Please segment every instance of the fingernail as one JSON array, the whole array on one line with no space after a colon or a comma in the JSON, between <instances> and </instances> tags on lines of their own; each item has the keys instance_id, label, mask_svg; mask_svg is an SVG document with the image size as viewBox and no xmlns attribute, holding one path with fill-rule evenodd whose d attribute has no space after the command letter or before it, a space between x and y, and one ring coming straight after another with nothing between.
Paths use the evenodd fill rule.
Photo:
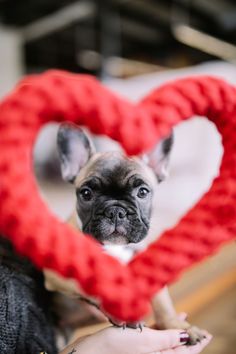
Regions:
<instances>
[{"instance_id":1,"label":"fingernail","mask_svg":"<svg viewBox=\"0 0 236 354\"><path fill-rule=\"evenodd\" d=\"M183 332L181 332L180 335L180 340L181 344L183 344L188 343L190 338L188 333L185 331Z\"/></svg>"}]
</instances>

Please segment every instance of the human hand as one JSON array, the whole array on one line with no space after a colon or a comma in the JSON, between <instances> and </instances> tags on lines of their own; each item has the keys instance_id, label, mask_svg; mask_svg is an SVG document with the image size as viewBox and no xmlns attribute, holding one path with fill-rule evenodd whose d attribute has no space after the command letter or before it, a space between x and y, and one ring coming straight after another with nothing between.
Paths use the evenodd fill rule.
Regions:
<instances>
[{"instance_id":1,"label":"human hand","mask_svg":"<svg viewBox=\"0 0 236 354\"><path fill-rule=\"evenodd\" d=\"M156 330L144 327L141 333L139 329L136 330L127 328L125 329L114 327L109 327L94 334L78 340L68 347L63 350L61 354L85 354L155 354L199 354L210 341L212 337L206 332L206 338L197 344L192 346L183 345L188 341L188 333L178 330Z\"/></svg>"}]
</instances>

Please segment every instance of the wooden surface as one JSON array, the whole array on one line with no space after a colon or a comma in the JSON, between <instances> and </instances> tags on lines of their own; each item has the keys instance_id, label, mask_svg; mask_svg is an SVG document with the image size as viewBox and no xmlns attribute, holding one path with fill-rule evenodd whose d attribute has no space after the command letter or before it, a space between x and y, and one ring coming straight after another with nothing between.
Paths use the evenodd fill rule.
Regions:
<instances>
[{"instance_id":1,"label":"wooden surface","mask_svg":"<svg viewBox=\"0 0 236 354\"><path fill-rule=\"evenodd\" d=\"M202 328L207 328L208 331L213 334L213 339L209 346L204 350L204 354L236 354L236 284L233 288L222 296L216 301L209 303L205 309L201 311L197 314L191 317L191 321L197 325Z\"/></svg>"}]
</instances>

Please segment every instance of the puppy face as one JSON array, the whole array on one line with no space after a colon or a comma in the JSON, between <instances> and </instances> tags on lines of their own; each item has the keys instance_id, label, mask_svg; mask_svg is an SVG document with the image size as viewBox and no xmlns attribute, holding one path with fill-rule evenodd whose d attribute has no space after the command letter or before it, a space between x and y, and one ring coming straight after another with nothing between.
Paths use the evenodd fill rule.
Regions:
<instances>
[{"instance_id":1,"label":"puppy face","mask_svg":"<svg viewBox=\"0 0 236 354\"><path fill-rule=\"evenodd\" d=\"M95 154L80 176L79 174L75 180L77 199L77 212L82 223L83 231L92 235L100 242L104 244L108 243L117 244L136 243L141 241L147 234L149 227L152 205L152 200L154 185L154 179L149 180L145 175L142 167L136 160L127 158L118 153L105 153L101 154Z\"/></svg>"},{"instance_id":2,"label":"puppy face","mask_svg":"<svg viewBox=\"0 0 236 354\"><path fill-rule=\"evenodd\" d=\"M65 180L69 181L74 183L77 197L76 211L84 232L90 234L103 244L120 244L137 243L144 239L148 233L152 211L153 197L159 180L163 178L166 164L166 160L169 150L162 143L162 157L157 157L153 152L152 157L146 158L154 167L154 159L159 160L159 174L155 173L154 169L149 167L142 159L131 157L130 158L119 152L100 153L96 153L89 139L80 128L73 125L64 124L59 128L58 137L58 145L62 174Z\"/></svg>"}]
</instances>

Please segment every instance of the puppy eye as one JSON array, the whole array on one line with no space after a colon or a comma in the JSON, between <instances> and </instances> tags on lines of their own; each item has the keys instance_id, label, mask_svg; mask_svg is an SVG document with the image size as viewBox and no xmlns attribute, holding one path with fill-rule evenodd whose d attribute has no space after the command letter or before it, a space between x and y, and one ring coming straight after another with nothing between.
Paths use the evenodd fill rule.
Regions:
<instances>
[{"instance_id":1,"label":"puppy eye","mask_svg":"<svg viewBox=\"0 0 236 354\"><path fill-rule=\"evenodd\" d=\"M143 187L142 187L140 188L139 189L137 195L139 198L143 198L147 197L148 193L149 195L149 190L147 188Z\"/></svg>"},{"instance_id":2,"label":"puppy eye","mask_svg":"<svg viewBox=\"0 0 236 354\"><path fill-rule=\"evenodd\" d=\"M90 201L92 199L93 195L92 191L88 188L84 188L80 190L79 193L80 197L84 200L86 201Z\"/></svg>"}]
</instances>

